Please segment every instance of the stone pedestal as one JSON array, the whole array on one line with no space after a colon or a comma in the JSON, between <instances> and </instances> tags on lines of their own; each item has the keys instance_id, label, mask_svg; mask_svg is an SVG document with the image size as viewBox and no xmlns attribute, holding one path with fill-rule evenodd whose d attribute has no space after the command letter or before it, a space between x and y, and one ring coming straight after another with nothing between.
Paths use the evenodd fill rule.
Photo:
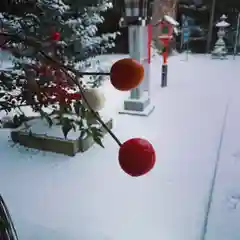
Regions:
<instances>
[{"instance_id":1,"label":"stone pedestal","mask_svg":"<svg viewBox=\"0 0 240 240\"><path fill-rule=\"evenodd\" d=\"M119 113L121 114L125 114L143 116L147 116L154 110L154 106L152 104L150 100L150 65L148 62L148 28L143 22L143 25L131 26L129 28L129 50L131 58L135 59L144 66L144 79L142 83L135 89L131 90L129 98L124 101L123 108Z\"/></svg>"},{"instance_id":2,"label":"stone pedestal","mask_svg":"<svg viewBox=\"0 0 240 240\"><path fill-rule=\"evenodd\" d=\"M216 24L216 28L217 26L219 29L217 34L218 38L215 44L214 48L212 52L212 58L215 59L227 59L226 55L227 55L228 52L227 49L224 39L224 38L226 34L225 29L231 25L229 23L225 21L227 17L224 15L222 15L220 19L221 21Z\"/></svg>"},{"instance_id":3,"label":"stone pedestal","mask_svg":"<svg viewBox=\"0 0 240 240\"><path fill-rule=\"evenodd\" d=\"M141 97L137 99L130 98L124 101L124 109L119 112L121 114L125 114L143 116L147 116L153 111L155 107L154 106L151 102L149 96L150 95L146 92L141 93Z\"/></svg>"},{"instance_id":4,"label":"stone pedestal","mask_svg":"<svg viewBox=\"0 0 240 240\"><path fill-rule=\"evenodd\" d=\"M45 151L53 152L70 156L75 156L79 152L85 152L94 144L94 140L90 137L86 137L80 140L79 137L69 139L65 139L62 135L62 137L58 137L51 135L51 131L49 128L49 134L44 134L35 133L30 131L31 123L28 128L24 126L14 130L11 133L11 137L14 142L29 148L39 149ZM105 123L111 130L113 126L113 119L108 119L110 120L105 120ZM99 125L103 133L105 134L107 133L103 127ZM41 118L39 121L43 121ZM62 126L56 126L60 128Z\"/></svg>"}]
</instances>

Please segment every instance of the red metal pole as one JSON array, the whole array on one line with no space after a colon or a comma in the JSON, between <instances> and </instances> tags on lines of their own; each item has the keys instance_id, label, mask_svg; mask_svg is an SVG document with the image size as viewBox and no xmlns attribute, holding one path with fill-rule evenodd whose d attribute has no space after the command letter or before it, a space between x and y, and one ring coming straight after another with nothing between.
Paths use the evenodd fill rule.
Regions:
<instances>
[{"instance_id":1,"label":"red metal pole","mask_svg":"<svg viewBox=\"0 0 240 240\"><path fill-rule=\"evenodd\" d=\"M169 46L165 45L165 53L164 51L162 55L163 57L163 64L167 65L165 64L167 64L168 52L168 47Z\"/></svg>"}]
</instances>

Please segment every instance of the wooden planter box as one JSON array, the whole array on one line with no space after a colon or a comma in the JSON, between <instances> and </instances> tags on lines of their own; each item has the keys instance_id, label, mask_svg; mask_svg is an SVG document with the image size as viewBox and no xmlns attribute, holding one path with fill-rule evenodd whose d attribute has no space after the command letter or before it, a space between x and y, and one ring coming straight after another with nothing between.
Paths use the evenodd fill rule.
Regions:
<instances>
[{"instance_id":1,"label":"wooden planter box","mask_svg":"<svg viewBox=\"0 0 240 240\"><path fill-rule=\"evenodd\" d=\"M94 143L92 137L87 137L83 139L79 139L77 136L75 139L66 139L63 137L57 137L44 134L33 133L29 133L29 130L30 126L28 127L22 127L11 132L11 137L13 141L13 142L18 143L26 147L47 151L63 154L70 156L74 156L79 152L84 152L88 150ZM112 129L113 125L113 121L114 120L110 119L106 121L105 120L105 124L109 127L108 128ZM105 129L101 126L100 127L104 134L106 134L107 133Z\"/></svg>"}]
</instances>

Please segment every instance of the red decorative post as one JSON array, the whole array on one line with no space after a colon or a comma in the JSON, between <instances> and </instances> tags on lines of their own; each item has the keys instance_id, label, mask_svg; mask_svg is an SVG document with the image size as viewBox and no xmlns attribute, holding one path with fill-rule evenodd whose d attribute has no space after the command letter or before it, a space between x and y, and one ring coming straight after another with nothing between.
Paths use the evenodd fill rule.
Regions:
<instances>
[{"instance_id":1,"label":"red decorative post","mask_svg":"<svg viewBox=\"0 0 240 240\"><path fill-rule=\"evenodd\" d=\"M167 62L168 54L169 42L173 37L173 25L164 19L159 22L160 30L160 35L159 37L160 41L163 45L163 50L162 54L163 58L162 71L161 83L161 87L166 87L167 85L167 73L168 67Z\"/></svg>"}]
</instances>

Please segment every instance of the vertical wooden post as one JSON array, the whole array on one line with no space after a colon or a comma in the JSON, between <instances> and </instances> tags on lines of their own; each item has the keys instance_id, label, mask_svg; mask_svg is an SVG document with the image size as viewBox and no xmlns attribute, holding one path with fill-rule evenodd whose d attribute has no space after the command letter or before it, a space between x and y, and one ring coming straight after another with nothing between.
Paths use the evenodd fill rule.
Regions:
<instances>
[{"instance_id":1,"label":"vertical wooden post","mask_svg":"<svg viewBox=\"0 0 240 240\"><path fill-rule=\"evenodd\" d=\"M212 36L213 29L213 25L215 13L216 4L216 0L212 0L211 14L210 16L209 27L207 39L206 53L209 53L210 51Z\"/></svg>"}]
</instances>

